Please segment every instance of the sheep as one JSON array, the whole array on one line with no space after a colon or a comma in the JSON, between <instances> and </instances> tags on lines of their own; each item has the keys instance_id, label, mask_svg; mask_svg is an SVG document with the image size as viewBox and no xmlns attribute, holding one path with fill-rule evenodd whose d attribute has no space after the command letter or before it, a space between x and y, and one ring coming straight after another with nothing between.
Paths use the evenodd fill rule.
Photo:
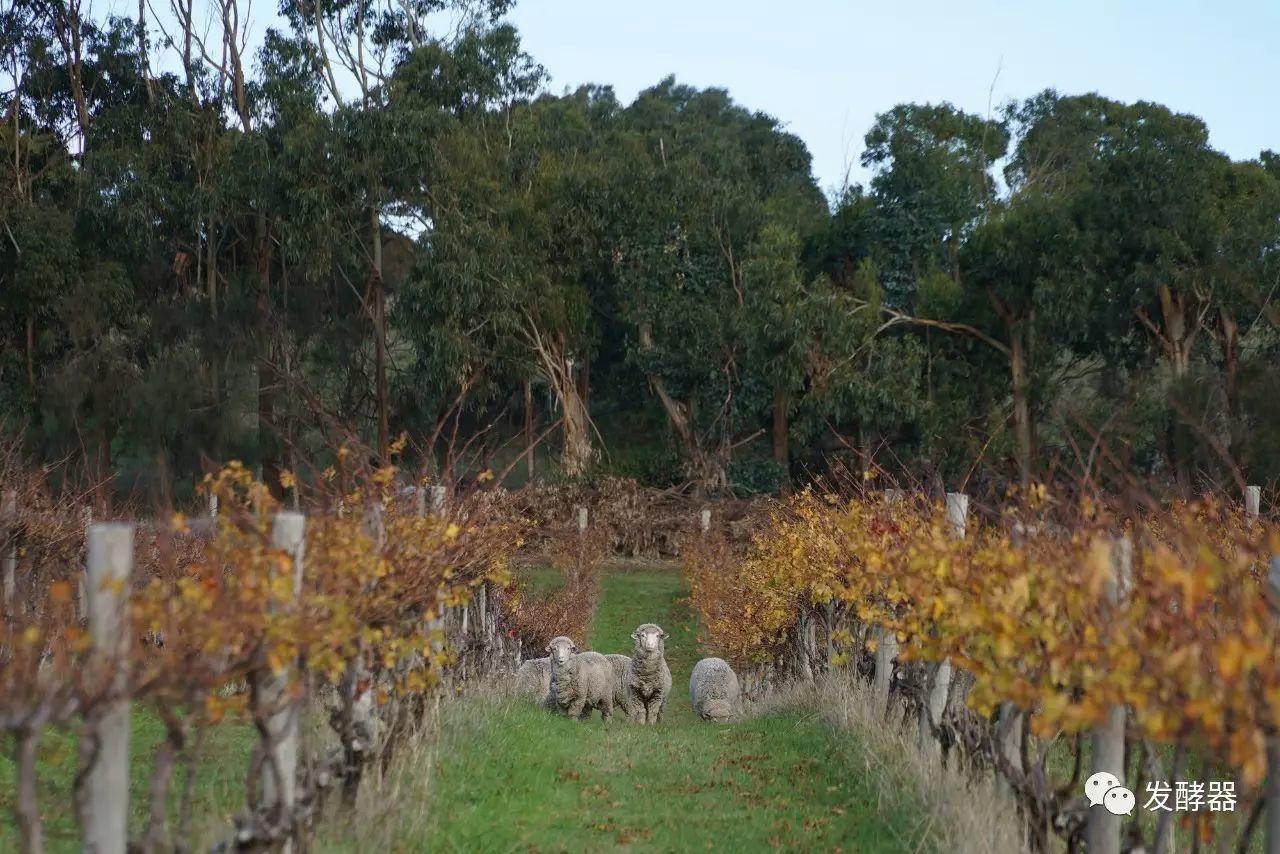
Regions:
<instances>
[{"instance_id":1,"label":"sheep","mask_svg":"<svg viewBox=\"0 0 1280 854\"><path fill-rule=\"evenodd\" d=\"M568 637L560 636L552 640L547 647L550 658L550 688L547 701L550 708L572 718L587 719L593 709L599 709L605 722L612 720L615 678L609 660L599 653L590 651L578 653L576 644Z\"/></svg>"},{"instance_id":2,"label":"sheep","mask_svg":"<svg viewBox=\"0 0 1280 854\"><path fill-rule=\"evenodd\" d=\"M533 698L539 701L545 701L550 691L551 670L549 657L525 660L517 670L514 678L515 690L519 695Z\"/></svg>"},{"instance_id":3,"label":"sheep","mask_svg":"<svg viewBox=\"0 0 1280 854\"><path fill-rule=\"evenodd\" d=\"M644 724L655 724L661 721L672 683L670 671L664 657L667 633L655 624L642 624L632 634L634 648L623 675L620 693L625 701L624 706L628 717L631 721Z\"/></svg>"},{"instance_id":4,"label":"sheep","mask_svg":"<svg viewBox=\"0 0 1280 854\"><path fill-rule=\"evenodd\" d=\"M625 711L627 706L624 682L627 666L630 662L630 656L618 654L607 654L606 657L612 668L614 676L614 687L615 693L614 704Z\"/></svg>"},{"instance_id":5,"label":"sheep","mask_svg":"<svg viewBox=\"0 0 1280 854\"><path fill-rule=\"evenodd\" d=\"M711 657L700 660L693 668L689 685L690 695L695 713L703 720L721 722L728 720L740 713L741 695L738 679L731 667L723 659Z\"/></svg>"}]
</instances>

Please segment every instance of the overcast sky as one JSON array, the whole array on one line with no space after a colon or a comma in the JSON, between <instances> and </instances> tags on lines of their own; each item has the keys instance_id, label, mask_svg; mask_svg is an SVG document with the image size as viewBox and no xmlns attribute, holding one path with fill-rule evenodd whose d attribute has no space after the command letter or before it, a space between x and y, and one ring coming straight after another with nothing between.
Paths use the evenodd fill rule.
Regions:
<instances>
[{"instance_id":1,"label":"overcast sky","mask_svg":"<svg viewBox=\"0 0 1280 854\"><path fill-rule=\"evenodd\" d=\"M862 3L833 0L648 0L639 3L614 0L522 0L512 15L528 51L549 70L556 93L586 82L611 83L625 102L669 73L694 86L724 86L740 104L774 115L810 146L819 183L825 190L841 184L848 167L853 181L867 179L858 164L862 138L878 113L904 101L948 101L981 114L1011 98L1023 98L1049 86L1067 94L1094 91L1119 100L1153 100L1206 119L1214 146L1237 158L1253 158L1264 148L1280 149L1280 0L1230 0L1226 2L1090 0L1025 3L966 0Z\"/></svg>"}]
</instances>

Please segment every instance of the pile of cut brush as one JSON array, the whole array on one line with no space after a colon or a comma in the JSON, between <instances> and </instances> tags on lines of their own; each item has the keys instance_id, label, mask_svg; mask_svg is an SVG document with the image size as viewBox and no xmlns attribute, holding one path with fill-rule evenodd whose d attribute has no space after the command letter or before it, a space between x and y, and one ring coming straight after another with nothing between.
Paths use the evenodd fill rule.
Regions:
<instances>
[{"instance_id":1,"label":"pile of cut brush","mask_svg":"<svg viewBox=\"0 0 1280 854\"><path fill-rule=\"evenodd\" d=\"M645 487L630 479L606 478L594 484L536 484L514 492L500 493L496 497L507 509L537 524L527 543L534 550L540 550L556 528L567 520L577 518L578 508L588 508L590 526L606 531L608 549L612 554L638 558L670 558L680 556L680 539L700 532L703 510L710 510L710 528L733 541L747 541L752 523L765 505L764 499L701 499L675 491Z\"/></svg>"}]
</instances>

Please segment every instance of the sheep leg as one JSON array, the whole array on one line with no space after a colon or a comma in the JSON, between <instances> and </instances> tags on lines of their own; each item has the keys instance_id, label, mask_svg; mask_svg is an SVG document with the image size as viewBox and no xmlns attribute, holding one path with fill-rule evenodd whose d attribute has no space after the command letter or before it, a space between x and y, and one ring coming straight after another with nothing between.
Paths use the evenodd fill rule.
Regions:
<instances>
[{"instance_id":1,"label":"sheep leg","mask_svg":"<svg viewBox=\"0 0 1280 854\"><path fill-rule=\"evenodd\" d=\"M656 710L652 700L645 700L645 723L651 725L656 723Z\"/></svg>"},{"instance_id":2,"label":"sheep leg","mask_svg":"<svg viewBox=\"0 0 1280 854\"><path fill-rule=\"evenodd\" d=\"M613 705L612 698L605 698L600 707L601 709L602 717L604 722L611 722L613 715Z\"/></svg>"},{"instance_id":3,"label":"sheep leg","mask_svg":"<svg viewBox=\"0 0 1280 854\"><path fill-rule=\"evenodd\" d=\"M660 723L665 712L666 700L664 697L659 703L657 711L656 723Z\"/></svg>"},{"instance_id":4,"label":"sheep leg","mask_svg":"<svg viewBox=\"0 0 1280 854\"><path fill-rule=\"evenodd\" d=\"M576 700L570 704L567 712L567 716L572 719L581 719L583 716L584 702L581 700Z\"/></svg>"}]
</instances>

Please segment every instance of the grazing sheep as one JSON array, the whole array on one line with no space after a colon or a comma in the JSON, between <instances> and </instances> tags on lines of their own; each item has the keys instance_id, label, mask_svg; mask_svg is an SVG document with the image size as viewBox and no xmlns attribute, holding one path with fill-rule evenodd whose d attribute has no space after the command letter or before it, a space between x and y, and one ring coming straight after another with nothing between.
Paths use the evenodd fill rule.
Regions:
<instances>
[{"instance_id":1,"label":"grazing sheep","mask_svg":"<svg viewBox=\"0 0 1280 854\"><path fill-rule=\"evenodd\" d=\"M526 660L519 666L514 677L515 689L520 696L527 696L542 702L549 695L551 676L550 657Z\"/></svg>"},{"instance_id":2,"label":"grazing sheep","mask_svg":"<svg viewBox=\"0 0 1280 854\"><path fill-rule=\"evenodd\" d=\"M740 712L741 696L738 679L731 667L723 659L711 657L700 660L693 669L689 685L690 695L695 713L703 720L720 722L727 721Z\"/></svg>"},{"instance_id":3,"label":"grazing sheep","mask_svg":"<svg viewBox=\"0 0 1280 854\"><path fill-rule=\"evenodd\" d=\"M655 624L640 625L631 635L635 642L633 652L622 678L621 693L625 699L624 707L630 720L645 724L655 724L660 722L672 684L670 672L664 656L667 633Z\"/></svg>"},{"instance_id":4,"label":"grazing sheep","mask_svg":"<svg viewBox=\"0 0 1280 854\"><path fill-rule=\"evenodd\" d=\"M609 661L599 653L590 651L577 654L577 647L570 638L562 636L553 639L546 649L550 654L550 687L547 706L572 718L588 718L593 709L600 709L604 722L612 719L615 678Z\"/></svg>"}]
</instances>

